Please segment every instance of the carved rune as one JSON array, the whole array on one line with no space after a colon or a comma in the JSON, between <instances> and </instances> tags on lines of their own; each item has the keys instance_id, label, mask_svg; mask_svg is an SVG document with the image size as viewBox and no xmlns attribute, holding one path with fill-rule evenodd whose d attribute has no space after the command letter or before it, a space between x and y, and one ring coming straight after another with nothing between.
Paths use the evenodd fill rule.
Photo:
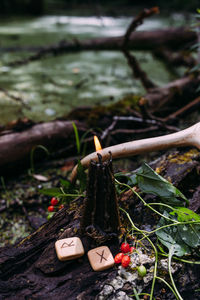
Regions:
<instances>
[{"instance_id":1,"label":"carved rune","mask_svg":"<svg viewBox=\"0 0 200 300\"><path fill-rule=\"evenodd\" d=\"M75 246L73 243L73 239L69 244L66 242L63 243L61 247L61 248L72 247L70 246Z\"/></svg>"},{"instance_id":2,"label":"carved rune","mask_svg":"<svg viewBox=\"0 0 200 300\"><path fill-rule=\"evenodd\" d=\"M95 253L101 257L100 259L100 263L102 263L103 259L107 261L107 259L103 256L104 254L104 250L102 250L102 254L100 254L97 252Z\"/></svg>"}]
</instances>

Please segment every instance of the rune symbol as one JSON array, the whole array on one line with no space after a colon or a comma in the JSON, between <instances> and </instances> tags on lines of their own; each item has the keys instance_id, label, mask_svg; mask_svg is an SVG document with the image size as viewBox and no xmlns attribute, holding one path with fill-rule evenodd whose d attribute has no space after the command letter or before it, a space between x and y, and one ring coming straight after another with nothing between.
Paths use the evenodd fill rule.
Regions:
<instances>
[{"instance_id":1,"label":"rune symbol","mask_svg":"<svg viewBox=\"0 0 200 300\"><path fill-rule=\"evenodd\" d=\"M104 254L104 250L106 249L102 250L102 254L100 254L97 252L95 253L101 257L100 259L100 263L102 263L103 259L107 261L107 259L103 256Z\"/></svg>"}]
</instances>

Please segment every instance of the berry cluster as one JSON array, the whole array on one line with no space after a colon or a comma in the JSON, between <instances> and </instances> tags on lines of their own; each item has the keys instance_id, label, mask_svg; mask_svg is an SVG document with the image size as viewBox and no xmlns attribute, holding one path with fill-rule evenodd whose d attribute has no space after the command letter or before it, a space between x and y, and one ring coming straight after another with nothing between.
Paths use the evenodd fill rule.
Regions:
<instances>
[{"instance_id":1,"label":"berry cluster","mask_svg":"<svg viewBox=\"0 0 200 300\"><path fill-rule=\"evenodd\" d=\"M116 255L114 259L116 264L120 264L120 262L123 268L124 266L124 268L128 267L128 266L130 262L130 255L129 257L130 253L132 253L135 249L135 248L130 246L128 243L122 243L121 248L120 247L121 251L121 252ZM128 254L129 252L129 256Z\"/></svg>"},{"instance_id":2,"label":"berry cluster","mask_svg":"<svg viewBox=\"0 0 200 300\"><path fill-rule=\"evenodd\" d=\"M116 255L114 259L116 264L120 264L121 262L122 267L127 268L129 265L131 260L130 257L131 253L133 253L136 249L132 246L131 246L127 243L122 243L121 248L121 252ZM144 277L147 273L145 266L141 265L136 268L140 277Z\"/></svg>"},{"instance_id":3,"label":"berry cluster","mask_svg":"<svg viewBox=\"0 0 200 300\"><path fill-rule=\"evenodd\" d=\"M50 202L51 204L52 205L48 206L48 211L50 212L54 212L56 209L57 208L60 210L61 209L65 206L62 204L58 206L57 206L59 202L59 201L57 198L53 197L52 197Z\"/></svg>"}]
</instances>

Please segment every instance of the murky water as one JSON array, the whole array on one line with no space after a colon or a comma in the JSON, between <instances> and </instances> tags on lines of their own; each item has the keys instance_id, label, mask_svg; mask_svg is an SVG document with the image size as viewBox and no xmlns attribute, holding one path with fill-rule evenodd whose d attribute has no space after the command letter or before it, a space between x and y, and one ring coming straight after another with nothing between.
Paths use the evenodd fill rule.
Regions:
<instances>
[{"instance_id":1,"label":"murky water","mask_svg":"<svg viewBox=\"0 0 200 300\"><path fill-rule=\"evenodd\" d=\"M132 78L131 72L122 53L114 51L86 52L62 55L56 57L50 56L47 58L18 67L7 67L8 63L22 57L25 57L31 53L21 52L16 53L6 52L0 52L0 88L6 89L11 94L7 96L4 91L0 91L0 124L4 124L9 121L25 116L36 121L45 121L54 119L67 114L73 108L82 105L94 105L100 103L104 104L116 101L128 94L134 94L143 93L144 91L139 81ZM130 22L131 18L92 17L44 16L44 17L32 19L9 19L1 21L0 28L0 47L33 46L49 45L57 42L63 39L72 39L76 38L81 39L104 36L115 36L122 35ZM135 53L143 68L159 86L173 79L173 75L168 72L160 61L154 59L150 53L146 52ZM158 17L147 20L138 30L149 30L183 24L185 21L183 15L174 15L167 18ZM15 100L10 95L19 97L28 107Z\"/></svg>"}]
</instances>

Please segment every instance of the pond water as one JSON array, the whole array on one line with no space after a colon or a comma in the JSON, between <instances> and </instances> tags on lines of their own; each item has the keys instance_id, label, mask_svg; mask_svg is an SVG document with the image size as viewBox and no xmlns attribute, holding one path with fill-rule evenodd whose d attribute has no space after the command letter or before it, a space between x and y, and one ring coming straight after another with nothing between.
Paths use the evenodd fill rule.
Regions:
<instances>
[{"instance_id":1,"label":"pond water","mask_svg":"<svg viewBox=\"0 0 200 300\"><path fill-rule=\"evenodd\" d=\"M14 52L0 51L0 124L5 124L12 120L25 117L25 116L35 121L45 121L52 120L65 115L74 107L86 105L106 104L111 102L117 101L128 94L136 94L145 93L139 81L132 78L131 72L122 53L114 51L88 51L57 56L55 57L51 56L19 67L8 67L8 63L30 55L30 52ZM1 20L0 27L0 49L7 47L34 46L45 46L50 45L64 39L70 40L75 38L80 39L84 39L103 36L117 36L123 34L132 18L126 17L117 18L109 17L80 17L58 16L43 16L45 17L27 19L23 18L13 18ZM173 75L169 73L161 62L153 58L152 54L148 52L137 52L136 55L143 68L158 85L162 85L174 79ZM169 17L158 17L147 19L143 25L139 27L139 30L152 30L158 28L164 28L169 26L186 25L186 21L183 15L179 14L174 14ZM12 96L21 98L27 106L13 99ZM1 89L7 90L9 95L2 91Z\"/></svg>"}]
</instances>

